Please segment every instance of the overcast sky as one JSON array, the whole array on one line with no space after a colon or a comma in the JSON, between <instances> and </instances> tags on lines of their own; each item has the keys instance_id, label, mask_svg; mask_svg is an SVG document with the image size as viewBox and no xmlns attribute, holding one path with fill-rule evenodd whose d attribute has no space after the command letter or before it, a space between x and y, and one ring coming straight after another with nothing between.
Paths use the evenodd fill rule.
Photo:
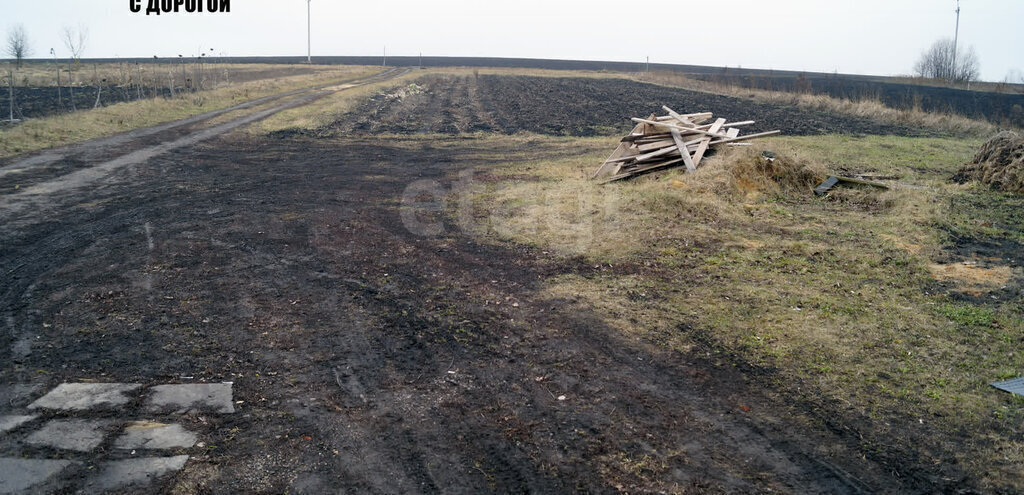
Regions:
<instances>
[{"instance_id":1,"label":"overcast sky","mask_svg":"<svg viewBox=\"0 0 1024 495\"><path fill-rule=\"evenodd\" d=\"M908 74L920 53L937 38L954 35L956 0L732 0L727 7L724 2L589 0L516 0L501 2L482 0L397 0L375 1L313 0L313 55L377 55L385 49L393 55L480 56L625 61L642 61L649 55L652 62L887 75ZM230 14L169 14L149 16L129 12L129 0L0 0L0 28L22 23L28 31L36 57L47 56L52 46L64 57L67 53L57 37L62 26L83 23L91 30L85 57L177 56L197 53L200 47L233 56L306 55L306 0L232 0ZM960 43L978 50L984 80L1003 80L1010 70L1024 71L1024 0L962 0Z\"/></svg>"}]
</instances>

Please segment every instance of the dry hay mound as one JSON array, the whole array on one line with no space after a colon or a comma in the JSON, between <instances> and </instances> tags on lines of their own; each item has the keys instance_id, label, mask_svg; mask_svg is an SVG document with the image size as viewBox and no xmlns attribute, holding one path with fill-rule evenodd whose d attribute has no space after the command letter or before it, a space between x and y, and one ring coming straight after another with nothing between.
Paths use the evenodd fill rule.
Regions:
<instances>
[{"instance_id":1,"label":"dry hay mound","mask_svg":"<svg viewBox=\"0 0 1024 495\"><path fill-rule=\"evenodd\" d=\"M771 195L807 195L825 176L824 170L818 165L784 156L750 148L732 153L714 168L720 168L713 175L718 183L731 193L749 197L762 194ZM723 190L719 187L714 189Z\"/></svg>"},{"instance_id":2,"label":"dry hay mound","mask_svg":"<svg viewBox=\"0 0 1024 495\"><path fill-rule=\"evenodd\" d=\"M998 190L1015 193L1024 193L1024 138L1013 132L1005 131L998 134L983 145L972 162L966 165L954 176L954 180L961 183L971 180L977 180Z\"/></svg>"}]
</instances>

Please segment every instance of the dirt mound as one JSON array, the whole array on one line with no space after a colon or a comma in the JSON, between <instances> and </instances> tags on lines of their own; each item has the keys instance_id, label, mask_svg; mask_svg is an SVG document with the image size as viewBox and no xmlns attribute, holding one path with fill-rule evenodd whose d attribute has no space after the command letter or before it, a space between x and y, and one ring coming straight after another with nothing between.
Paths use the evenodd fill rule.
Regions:
<instances>
[{"instance_id":1,"label":"dirt mound","mask_svg":"<svg viewBox=\"0 0 1024 495\"><path fill-rule=\"evenodd\" d=\"M1024 137L1014 132L1005 131L998 134L983 145L972 162L966 165L954 176L954 180L961 183L971 180L976 180L1002 191L1023 194L1024 190Z\"/></svg>"}]
</instances>

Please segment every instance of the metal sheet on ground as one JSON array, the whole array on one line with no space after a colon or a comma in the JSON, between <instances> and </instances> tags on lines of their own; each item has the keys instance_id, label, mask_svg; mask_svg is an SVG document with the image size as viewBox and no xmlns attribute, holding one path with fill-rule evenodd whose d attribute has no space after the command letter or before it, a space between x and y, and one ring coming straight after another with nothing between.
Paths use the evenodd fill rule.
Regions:
<instances>
[{"instance_id":1,"label":"metal sheet on ground","mask_svg":"<svg viewBox=\"0 0 1024 495\"><path fill-rule=\"evenodd\" d=\"M1020 396L1024 396L1024 378L1019 378L990 384L995 388Z\"/></svg>"}]
</instances>

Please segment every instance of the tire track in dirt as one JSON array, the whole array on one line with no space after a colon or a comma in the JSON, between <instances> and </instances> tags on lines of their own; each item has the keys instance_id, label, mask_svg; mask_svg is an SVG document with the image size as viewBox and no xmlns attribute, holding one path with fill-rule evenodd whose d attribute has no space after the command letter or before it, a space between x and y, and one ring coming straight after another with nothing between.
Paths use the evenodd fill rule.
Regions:
<instances>
[{"instance_id":1,"label":"tire track in dirt","mask_svg":"<svg viewBox=\"0 0 1024 495\"><path fill-rule=\"evenodd\" d=\"M492 132L500 130L500 127L494 119L488 105L485 102L480 86L480 81L478 76L474 76L471 80L467 78L468 82L469 99L472 107L472 112L474 117L470 124L470 132Z\"/></svg>"},{"instance_id":2,"label":"tire track in dirt","mask_svg":"<svg viewBox=\"0 0 1024 495\"><path fill-rule=\"evenodd\" d=\"M247 116L213 127L220 132L193 128L198 125L234 111L244 110L280 100L300 96L290 104L301 105L311 102L306 95L313 93L323 96L322 90L334 87L350 88L381 81L403 74L409 70L392 69L388 71L341 84L333 83L283 93L255 99L238 105L155 126L129 131L112 136L45 150L29 157L17 157L0 166L0 190L10 194L17 194L25 191L4 186L13 182L27 188L39 183L86 168L91 168L96 161L115 161L133 152L141 153L140 146L152 146L156 153L162 152L160 146L166 147L170 139L176 139L184 145L191 144L187 139L188 133L197 134L204 133L205 139L233 129L291 107L286 104L256 113L260 117ZM233 122L242 122L235 126L229 126ZM142 154L134 158L136 163Z\"/></svg>"},{"instance_id":3,"label":"tire track in dirt","mask_svg":"<svg viewBox=\"0 0 1024 495\"><path fill-rule=\"evenodd\" d=\"M233 379L241 415L209 420L209 448L194 456L180 476L154 492L264 493L621 492L766 493L943 492L955 485L928 482L929 466L905 465L900 477L859 456L859 438L828 431L761 389L772 377L740 372L699 343L689 352L669 352L620 334L592 310L540 294L546 279L566 274L590 276L601 270L576 259L554 257L523 246L481 244L464 235L442 214L446 233L433 237L414 236L402 223L400 199L407 184L426 178L446 182L460 169L488 165L478 156L514 153L530 160L579 150L495 149L464 141L459 147L374 139L292 140L226 136L152 157L104 188L68 189L60 199L60 216L31 210L22 229L0 229L0 273L5 273L0 308L20 333L33 321L32 351L16 362L0 364L2 384L97 379L153 384L186 375L207 381ZM9 355L14 335L0 336L0 355ZM132 286L141 273L152 276L150 288ZM759 405L755 414L736 410L738 402ZM50 326L40 328L32 315L45 315Z\"/></svg>"},{"instance_id":4,"label":"tire track in dirt","mask_svg":"<svg viewBox=\"0 0 1024 495\"><path fill-rule=\"evenodd\" d=\"M46 209L50 204L50 195L70 189L87 187L97 183L120 169L141 163L155 156L180 148L190 146L221 135L288 109L309 104L328 95L334 91L319 91L315 88L285 94L285 95L302 95L285 103L211 127L173 137L158 144L141 147L116 158L79 167L74 171L53 177L19 189L14 193L0 196L0 219L8 219L8 227L21 224L10 219L26 209ZM393 70L384 74L341 85L339 91L395 77L408 71ZM121 135L107 139L122 143L130 137ZM171 126L160 126L161 130L179 128L185 123ZM155 135L158 131L145 130L142 135ZM91 149L96 143L87 143L83 148Z\"/></svg>"}]
</instances>

